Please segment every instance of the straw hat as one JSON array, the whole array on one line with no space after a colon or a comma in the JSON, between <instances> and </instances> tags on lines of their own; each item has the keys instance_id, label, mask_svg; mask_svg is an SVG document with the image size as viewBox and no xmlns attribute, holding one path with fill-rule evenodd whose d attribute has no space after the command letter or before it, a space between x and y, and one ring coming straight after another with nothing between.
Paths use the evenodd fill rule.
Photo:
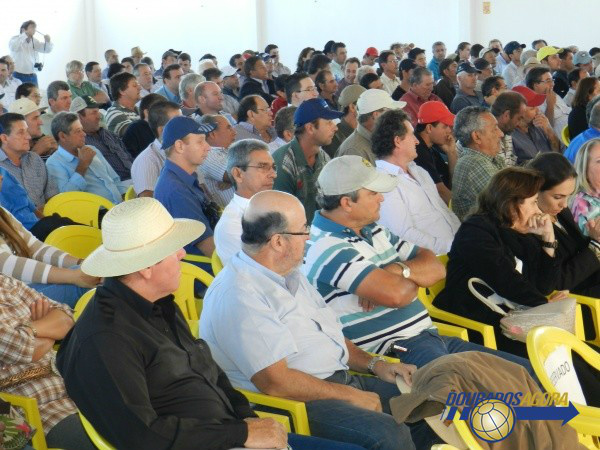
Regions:
<instances>
[{"instance_id":1,"label":"straw hat","mask_svg":"<svg viewBox=\"0 0 600 450\"><path fill-rule=\"evenodd\" d=\"M180 249L201 235L205 230L205 226L199 221L188 219L174 219L163 206L160 202L152 198L145 197L126 201L115 206L106 214L102 222L102 232L103 244L88 256L81 265L82 272L92 276L105 277L126 275L148 267L159 262Z\"/></svg>"}]
</instances>

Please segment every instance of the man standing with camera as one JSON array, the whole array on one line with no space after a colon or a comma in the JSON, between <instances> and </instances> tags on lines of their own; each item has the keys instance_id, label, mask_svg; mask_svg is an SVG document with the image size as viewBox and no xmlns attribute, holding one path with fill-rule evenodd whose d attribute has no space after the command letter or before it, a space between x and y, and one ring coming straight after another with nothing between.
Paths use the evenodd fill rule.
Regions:
<instances>
[{"instance_id":1,"label":"man standing with camera","mask_svg":"<svg viewBox=\"0 0 600 450\"><path fill-rule=\"evenodd\" d=\"M39 61L39 53L50 53L53 48L53 43L50 43L50 35L44 35L44 41L39 41L33 37L36 32L37 25L32 19L23 23L20 28L20 34L11 38L9 42L10 51L15 63L15 70L13 76L23 82L30 82L38 85L37 75L34 70L41 71L44 64Z\"/></svg>"}]
</instances>

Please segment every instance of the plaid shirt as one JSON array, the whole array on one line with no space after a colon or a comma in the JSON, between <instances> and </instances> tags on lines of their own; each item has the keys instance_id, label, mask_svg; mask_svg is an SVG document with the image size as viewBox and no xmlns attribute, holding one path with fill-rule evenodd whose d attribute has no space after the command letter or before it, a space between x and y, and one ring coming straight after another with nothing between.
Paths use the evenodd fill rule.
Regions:
<instances>
[{"instance_id":1,"label":"plaid shirt","mask_svg":"<svg viewBox=\"0 0 600 450\"><path fill-rule=\"evenodd\" d=\"M37 361L32 363L35 341L31 328L27 327L31 320L30 304L44 296L19 281L4 275L0 275L0 345L0 381L29 369L47 366L54 357L54 350L50 351ZM16 386L5 388L7 393L36 398L40 412L44 430L46 434L59 422L66 417L76 412L76 406L67 395L62 377L57 373ZM72 318L72 312L68 306L49 300L52 308L60 309Z\"/></svg>"},{"instance_id":2,"label":"plaid shirt","mask_svg":"<svg viewBox=\"0 0 600 450\"><path fill-rule=\"evenodd\" d=\"M478 195L487 185L494 174L500 170L506 167L505 160L498 155L493 157L472 149L463 146L457 163L454 172L452 182L452 209L461 221L465 218L466 214L476 205Z\"/></svg>"}]
</instances>

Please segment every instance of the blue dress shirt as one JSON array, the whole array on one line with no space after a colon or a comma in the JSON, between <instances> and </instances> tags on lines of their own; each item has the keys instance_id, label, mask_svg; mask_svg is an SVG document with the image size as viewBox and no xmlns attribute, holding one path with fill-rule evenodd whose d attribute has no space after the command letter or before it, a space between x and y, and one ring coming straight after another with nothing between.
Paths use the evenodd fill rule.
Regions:
<instances>
[{"instance_id":1,"label":"blue dress shirt","mask_svg":"<svg viewBox=\"0 0 600 450\"><path fill-rule=\"evenodd\" d=\"M572 140L569 145L564 152L564 156L574 164L577 153L584 143L591 139L600 138L600 130L590 127Z\"/></svg>"},{"instance_id":2,"label":"blue dress shirt","mask_svg":"<svg viewBox=\"0 0 600 450\"><path fill-rule=\"evenodd\" d=\"M16 179L16 178L5 169L0 167L0 174L2 177L2 182L0 192L0 205L7 210L29 231L39 220L35 214L36 208L32 201L29 198L24 188Z\"/></svg>"},{"instance_id":3,"label":"blue dress shirt","mask_svg":"<svg viewBox=\"0 0 600 450\"><path fill-rule=\"evenodd\" d=\"M182 104L182 101L179 95L175 95L168 90L164 84L160 89L158 89L155 93L160 95L164 97L168 100L180 105Z\"/></svg>"}]
</instances>

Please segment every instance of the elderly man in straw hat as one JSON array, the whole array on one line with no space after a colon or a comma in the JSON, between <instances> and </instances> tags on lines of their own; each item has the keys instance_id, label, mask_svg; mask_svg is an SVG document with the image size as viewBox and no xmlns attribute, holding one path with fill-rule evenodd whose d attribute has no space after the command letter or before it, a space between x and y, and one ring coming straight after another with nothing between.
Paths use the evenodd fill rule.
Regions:
<instances>
[{"instance_id":1,"label":"elderly man in straw hat","mask_svg":"<svg viewBox=\"0 0 600 450\"><path fill-rule=\"evenodd\" d=\"M104 217L102 230L103 244L83 261L82 271L105 279L73 329L64 340L56 363L65 381L67 391L78 407L99 433L114 446L121 449L229 449L233 447L270 448L285 448L288 438L282 425L272 419L258 419L244 396L233 389L227 377L213 359L206 343L193 337L171 294L179 287L181 258L185 255L184 246L201 235L205 227L201 222L188 219L173 219L160 202L151 198L138 198L115 206ZM344 445L291 435L289 442L297 449L357 449Z\"/></svg>"}]
</instances>

